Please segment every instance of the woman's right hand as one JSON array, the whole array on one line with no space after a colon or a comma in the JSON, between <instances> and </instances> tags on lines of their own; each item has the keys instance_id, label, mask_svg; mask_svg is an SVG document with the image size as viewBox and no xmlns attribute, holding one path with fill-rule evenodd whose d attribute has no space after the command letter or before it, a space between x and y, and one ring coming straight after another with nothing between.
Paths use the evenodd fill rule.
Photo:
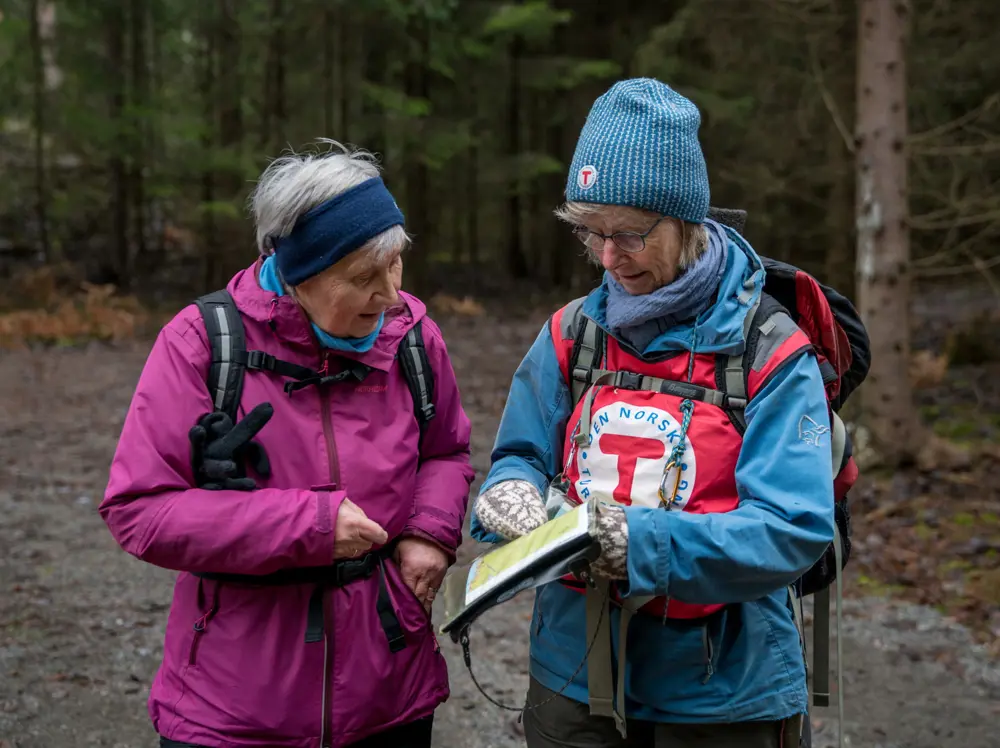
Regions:
<instances>
[{"instance_id":1,"label":"woman's right hand","mask_svg":"<svg viewBox=\"0 0 1000 748\"><path fill-rule=\"evenodd\" d=\"M546 522L548 518L544 502L537 488L527 480L511 479L496 483L479 496L476 506L476 512L481 525L488 531L512 540L529 533Z\"/></svg>"},{"instance_id":2,"label":"woman's right hand","mask_svg":"<svg viewBox=\"0 0 1000 748\"><path fill-rule=\"evenodd\" d=\"M335 535L334 560L356 558L369 551L374 544L383 545L389 540L386 532L379 524L368 518L362 509L348 499L344 499L339 508L336 525Z\"/></svg>"}]
</instances>

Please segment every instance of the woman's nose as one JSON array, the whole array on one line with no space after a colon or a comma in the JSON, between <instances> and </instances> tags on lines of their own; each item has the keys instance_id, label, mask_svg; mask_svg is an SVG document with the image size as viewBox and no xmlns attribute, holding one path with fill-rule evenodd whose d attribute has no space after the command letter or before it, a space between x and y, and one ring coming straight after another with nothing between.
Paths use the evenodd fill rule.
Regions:
<instances>
[{"instance_id":1,"label":"woman's nose","mask_svg":"<svg viewBox=\"0 0 1000 748\"><path fill-rule=\"evenodd\" d=\"M398 289L391 275L389 275L383 279L383 282L377 293L389 307L397 303L399 298Z\"/></svg>"},{"instance_id":2,"label":"woman's nose","mask_svg":"<svg viewBox=\"0 0 1000 748\"><path fill-rule=\"evenodd\" d=\"M619 250L617 246L611 238L605 238L600 253L602 266L607 270L611 270L618 265L619 261L618 254Z\"/></svg>"}]
</instances>

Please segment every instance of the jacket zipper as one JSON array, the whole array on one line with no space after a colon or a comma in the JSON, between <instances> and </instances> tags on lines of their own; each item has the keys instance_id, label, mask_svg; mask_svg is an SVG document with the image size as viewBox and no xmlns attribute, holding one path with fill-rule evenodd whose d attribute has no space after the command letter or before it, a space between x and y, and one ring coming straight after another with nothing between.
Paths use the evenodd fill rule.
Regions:
<instances>
[{"instance_id":1,"label":"jacket zipper","mask_svg":"<svg viewBox=\"0 0 1000 748\"><path fill-rule=\"evenodd\" d=\"M189 666L194 666L196 662L198 650L208 623L218 610L219 605L220 589L218 584L216 584L213 591L211 607L206 611L202 615L193 625L194 634L189 652ZM198 594L200 598L203 591L203 580L199 580L199 589Z\"/></svg>"},{"instance_id":2,"label":"jacket zipper","mask_svg":"<svg viewBox=\"0 0 1000 748\"><path fill-rule=\"evenodd\" d=\"M322 748L329 748L332 744L331 736L330 717L332 710L332 689L330 682L332 672L333 648L332 628L333 624L333 594L329 598L329 606L325 608L331 615L325 616L324 629L323 705L321 736L320 744ZM340 470L330 411L329 387L321 386L320 391L321 414L329 467L329 480L332 485L339 488ZM327 372L329 365L329 354L324 352L321 371Z\"/></svg>"}]
</instances>

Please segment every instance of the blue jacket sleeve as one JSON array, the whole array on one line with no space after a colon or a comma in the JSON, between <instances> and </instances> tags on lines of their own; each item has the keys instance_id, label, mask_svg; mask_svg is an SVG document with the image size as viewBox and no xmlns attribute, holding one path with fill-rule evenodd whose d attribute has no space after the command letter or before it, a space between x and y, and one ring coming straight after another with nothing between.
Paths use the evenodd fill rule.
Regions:
<instances>
[{"instance_id":1,"label":"blue jacket sleeve","mask_svg":"<svg viewBox=\"0 0 1000 748\"><path fill-rule=\"evenodd\" d=\"M544 495L549 483L561 470L562 443L570 411L570 394L559 367L548 323L546 324L515 371L491 456L492 466L481 487L480 494L496 483L514 479L530 481ZM470 519L470 533L476 541L497 543L502 538L488 532L480 525L473 506Z\"/></svg>"},{"instance_id":2,"label":"blue jacket sleeve","mask_svg":"<svg viewBox=\"0 0 1000 748\"><path fill-rule=\"evenodd\" d=\"M828 408L816 357L807 353L780 369L751 401L746 410L747 427L735 470L740 505L730 513L696 514L635 507L626 508L629 533L627 595L667 595L696 605L754 601L792 582L811 567L834 539L834 508ZM800 437L800 423L807 418L827 429L818 446Z\"/></svg>"}]
</instances>

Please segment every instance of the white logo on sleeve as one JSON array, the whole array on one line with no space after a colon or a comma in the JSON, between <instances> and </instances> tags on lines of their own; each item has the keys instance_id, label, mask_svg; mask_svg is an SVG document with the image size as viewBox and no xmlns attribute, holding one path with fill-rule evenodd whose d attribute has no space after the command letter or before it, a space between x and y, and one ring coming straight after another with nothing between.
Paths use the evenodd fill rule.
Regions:
<instances>
[{"instance_id":1,"label":"white logo on sleeve","mask_svg":"<svg viewBox=\"0 0 1000 748\"><path fill-rule=\"evenodd\" d=\"M819 447L823 445L823 436L830 432L830 428L817 422L808 416L803 414L798 426L798 435L800 440L811 446Z\"/></svg>"},{"instance_id":2,"label":"white logo on sleeve","mask_svg":"<svg viewBox=\"0 0 1000 748\"><path fill-rule=\"evenodd\" d=\"M580 188L585 191L593 187L596 183L598 177L598 173L595 167L591 165L585 165L579 171L577 181Z\"/></svg>"}]
</instances>

